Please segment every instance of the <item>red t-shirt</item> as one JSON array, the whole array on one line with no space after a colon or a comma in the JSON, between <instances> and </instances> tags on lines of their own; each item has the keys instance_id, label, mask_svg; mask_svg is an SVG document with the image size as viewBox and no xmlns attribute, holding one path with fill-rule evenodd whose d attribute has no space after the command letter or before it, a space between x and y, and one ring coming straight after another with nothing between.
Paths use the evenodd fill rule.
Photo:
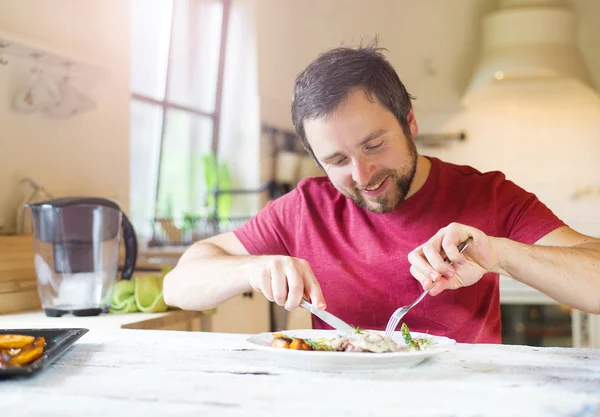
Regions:
<instances>
[{"instance_id":1,"label":"red t-shirt","mask_svg":"<svg viewBox=\"0 0 600 417\"><path fill-rule=\"evenodd\" d=\"M420 284L411 274L407 254L430 238L441 228L452 222L462 223L479 229L490 236L503 237L530 244L565 224L533 195L509 181L499 172L482 173L471 167L455 165L430 157L432 164L430 174L422 188L393 211L385 214L375 214L361 208L338 192L326 177L304 179L293 191L271 202L235 233L248 252L255 255L275 254L293 256L309 262L321 286L329 311L352 325L368 329L383 329L394 310L415 300L423 290ZM501 343L501 327L498 275L489 273L474 285L456 290L447 290L435 297L429 296L411 310L403 320L414 331L451 337L459 342L480 343ZM313 315L313 328L330 328Z\"/></svg>"}]
</instances>

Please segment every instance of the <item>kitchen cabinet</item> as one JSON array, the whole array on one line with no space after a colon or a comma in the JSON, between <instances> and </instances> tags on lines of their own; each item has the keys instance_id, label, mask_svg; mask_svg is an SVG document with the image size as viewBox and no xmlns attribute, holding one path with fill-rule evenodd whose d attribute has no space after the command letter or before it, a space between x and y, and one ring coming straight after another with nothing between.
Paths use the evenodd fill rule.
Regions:
<instances>
[{"instance_id":1,"label":"kitchen cabinet","mask_svg":"<svg viewBox=\"0 0 600 417\"><path fill-rule=\"evenodd\" d=\"M252 333L269 332L271 328L271 303L259 292L252 291L248 293L234 297L216 308L208 323L208 327L203 327L204 331L222 332L229 333ZM285 322L284 330L312 329L312 318L310 312L302 308L299 308L293 311L285 311L284 324Z\"/></svg>"},{"instance_id":2,"label":"kitchen cabinet","mask_svg":"<svg viewBox=\"0 0 600 417\"><path fill-rule=\"evenodd\" d=\"M307 310L303 308L298 308L298 309L291 311L287 313L287 318L285 328L287 330L312 329L312 314Z\"/></svg>"},{"instance_id":3,"label":"kitchen cabinet","mask_svg":"<svg viewBox=\"0 0 600 417\"><path fill-rule=\"evenodd\" d=\"M206 331L230 333L257 333L270 331L270 324L269 301L264 298L260 293L253 291L236 296L218 306L203 330Z\"/></svg>"},{"instance_id":4,"label":"kitchen cabinet","mask_svg":"<svg viewBox=\"0 0 600 417\"><path fill-rule=\"evenodd\" d=\"M513 343L546 346L563 346L600 348L600 315L587 313L561 305L546 295L520 282L505 276L500 276L500 300L503 317L503 338ZM531 335L532 341L527 339L526 335Z\"/></svg>"}]
</instances>

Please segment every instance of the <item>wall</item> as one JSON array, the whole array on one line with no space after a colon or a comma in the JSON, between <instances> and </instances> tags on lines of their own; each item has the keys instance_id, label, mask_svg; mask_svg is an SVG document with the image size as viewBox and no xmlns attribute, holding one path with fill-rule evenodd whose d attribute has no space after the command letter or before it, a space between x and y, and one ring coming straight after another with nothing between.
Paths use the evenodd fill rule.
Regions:
<instances>
[{"instance_id":1,"label":"wall","mask_svg":"<svg viewBox=\"0 0 600 417\"><path fill-rule=\"evenodd\" d=\"M35 179L56 196L73 195L104 195L118 199L124 209L128 209L129 181L129 9L127 0L89 0L82 2L75 0L3 0L0 5L0 32L7 35L14 34L46 45L51 49L98 63L108 71L108 77L97 82L90 94L97 103L97 110L66 120L49 119L39 114L16 113L11 108L11 96L30 64L16 59L0 69L0 223L5 223L7 228L13 227L19 199L31 190L23 184L19 185L20 179L27 176Z\"/></svg>"},{"instance_id":2,"label":"wall","mask_svg":"<svg viewBox=\"0 0 600 417\"><path fill-rule=\"evenodd\" d=\"M289 113L291 93L296 75L321 52L327 49L345 44L356 45L363 37L370 38L377 33L380 45L389 49L388 57L411 92L419 97L414 106L420 110L457 108L457 100L467 81L466 71L470 71L478 46L478 17L490 7L490 0L429 0L425 2L416 2L408 0L377 0L367 3L361 0L308 0L301 2L290 0L259 0L258 4L258 38L259 86L261 98L261 111L275 123L291 126ZM434 71L438 75L430 76L430 71Z\"/></svg>"},{"instance_id":3,"label":"wall","mask_svg":"<svg viewBox=\"0 0 600 417\"><path fill-rule=\"evenodd\" d=\"M388 57L411 93L417 97L414 105L421 132L468 131L468 141L445 149L421 148L420 152L453 162L470 164L481 170L499 169L520 185L534 192L568 223L583 232L600 236L600 192L593 196L575 198L577 191L587 187L593 190L600 190L600 113L596 110L583 113L573 109L547 111L541 108L505 112L464 110L460 105L460 98L477 58L480 18L495 5L494 1L466 0L414 2L409 0L374 0L368 4L359 0L304 1L300 3L292 0L261 0L259 4L258 23L259 88L263 120L284 127L292 127L289 107L294 78L319 52L343 44L355 44L364 36L379 34L380 45L389 49ZM600 2L593 0L575 0L573 5L580 19L580 45L596 85L600 85L600 50L596 47L600 35Z\"/></svg>"},{"instance_id":4,"label":"wall","mask_svg":"<svg viewBox=\"0 0 600 417\"><path fill-rule=\"evenodd\" d=\"M502 170L513 181L535 194L569 225L580 232L600 237L600 193L595 191L586 196L586 189L600 190L600 110L590 111L584 117L572 110L564 109L562 115L577 120L576 124L559 117L551 118L552 111L540 113L531 109L521 109L521 115L510 115L491 112L467 110L442 117L422 117L421 129L446 131L467 130L469 137L465 143L457 143L445 148L433 149L424 147L419 149L421 153L457 163L472 165L483 171ZM523 113L531 113L531 117L524 117Z\"/></svg>"}]
</instances>

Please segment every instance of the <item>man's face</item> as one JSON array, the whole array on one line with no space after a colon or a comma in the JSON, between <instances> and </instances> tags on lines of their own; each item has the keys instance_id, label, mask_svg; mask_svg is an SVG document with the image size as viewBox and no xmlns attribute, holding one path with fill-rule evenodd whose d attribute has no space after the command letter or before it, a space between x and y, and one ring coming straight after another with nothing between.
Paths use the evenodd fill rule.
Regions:
<instances>
[{"instance_id":1,"label":"man's face","mask_svg":"<svg viewBox=\"0 0 600 417\"><path fill-rule=\"evenodd\" d=\"M380 104L374 96L370 99L363 90L352 93L333 114L322 118L305 120L304 125L307 138L317 159L324 169L333 185L345 196L353 200L357 205L375 213L386 213L392 211L405 200L415 174L417 162L416 148L411 137L407 138L400 124L392 113ZM411 110L408 120L412 135L416 134L416 123Z\"/></svg>"}]
</instances>

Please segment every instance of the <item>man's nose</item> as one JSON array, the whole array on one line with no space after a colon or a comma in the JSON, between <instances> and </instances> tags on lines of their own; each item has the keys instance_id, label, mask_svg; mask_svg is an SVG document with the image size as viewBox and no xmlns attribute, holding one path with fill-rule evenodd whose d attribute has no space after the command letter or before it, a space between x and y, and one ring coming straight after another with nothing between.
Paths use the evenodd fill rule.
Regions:
<instances>
[{"instance_id":1,"label":"man's nose","mask_svg":"<svg viewBox=\"0 0 600 417\"><path fill-rule=\"evenodd\" d=\"M354 182L361 186L367 186L373 175L376 171L376 167L367 160L363 158L361 159L355 158L352 162L352 178Z\"/></svg>"}]
</instances>

